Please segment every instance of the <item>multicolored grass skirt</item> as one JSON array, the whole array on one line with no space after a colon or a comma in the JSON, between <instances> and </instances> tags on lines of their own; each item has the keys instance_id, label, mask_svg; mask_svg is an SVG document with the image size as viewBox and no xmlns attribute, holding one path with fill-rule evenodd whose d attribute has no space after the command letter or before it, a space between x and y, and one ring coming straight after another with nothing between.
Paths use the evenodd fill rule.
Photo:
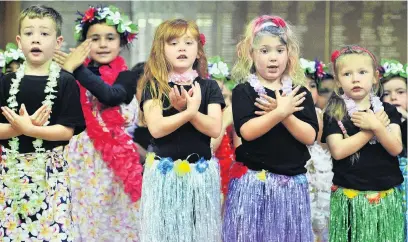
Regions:
<instances>
[{"instance_id":1,"label":"multicolored grass skirt","mask_svg":"<svg viewBox=\"0 0 408 242\"><path fill-rule=\"evenodd\" d=\"M403 197L403 211L405 219L405 241L408 241L408 208L407 201L408 181L408 164L407 157L401 156L400 155L399 160L400 169L404 178L404 180L401 186Z\"/></svg>"},{"instance_id":2,"label":"multicolored grass skirt","mask_svg":"<svg viewBox=\"0 0 408 242\"><path fill-rule=\"evenodd\" d=\"M69 188L68 165L63 156L63 147L58 147L51 151L47 151L39 160L35 153L17 154L17 156L11 155L9 150L3 150L2 160L0 166L0 241L72 241L71 232L72 228L71 209L71 198Z\"/></svg>"},{"instance_id":3,"label":"multicolored grass skirt","mask_svg":"<svg viewBox=\"0 0 408 242\"><path fill-rule=\"evenodd\" d=\"M145 169L143 179L143 184L141 204L141 232L140 237L142 242L205 242L217 242L221 241L221 212L220 189L220 179L219 168L217 159L206 160L202 158L194 164L190 164L187 160L178 160L174 161L170 158L159 158L153 153L149 153L146 158Z\"/></svg>"},{"instance_id":4,"label":"multicolored grass skirt","mask_svg":"<svg viewBox=\"0 0 408 242\"><path fill-rule=\"evenodd\" d=\"M400 242L404 241L404 219L402 205L402 194L400 188L394 188L384 191L360 191L333 186L332 189L331 202L330 227L330 242L370 242L374 241L383 242Z\"/></svg>"},{"instance_id":5,"label":"multicolored grass skirt","mask_svg":"<svg viewBox=\"0 0 408 242\"><path fill-rule=\"evenodd\" d=\"M263 170L259 171L250 170L241 163L237 162L232 167L230 172L231 176L224 215L223 232L223 241L228 242L311 242L313 241L308 183L305 175L288 176L275 174Z\"/></svg>"}]
</instances>

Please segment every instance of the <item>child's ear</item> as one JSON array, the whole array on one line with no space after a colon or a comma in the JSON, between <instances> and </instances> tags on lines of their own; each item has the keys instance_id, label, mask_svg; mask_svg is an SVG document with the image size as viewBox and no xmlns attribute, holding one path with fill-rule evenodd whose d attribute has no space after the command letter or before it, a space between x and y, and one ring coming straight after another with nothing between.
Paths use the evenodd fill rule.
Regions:
<instances>
[{"instance_id":1,"label":"child's ear","mask_svg":"<svg viewBox=\"0 0 408 242\"><path fill-rule=\"evenodd\" d=\"M18 48L21 49L22 49L21 40L21 36L19 35L16 36L16 41L18 45Z\"/></svg>"},{"instance_id":2,"label":"child's ear","mask_svg":"<svg viewBox=\"0 0 408 242\"><path fill-rule=\"evenodd\" d=\"M373 84L377 84L379 82L380 76L379 70L376 70L374 75L374 79Z\"/></svg>"},{"instance_id":3,"label":"child's ear","mask_svg":"<svg viewBox=\"0 0 408 242\"><path fill-rule=\"evenodd\" d=\"M61 47L64 40L63 36L62 35L58 37L57 37L56 41L57 39L57 44L56 49L58 49L58 51Z\"/></svg>"}]
</instances>

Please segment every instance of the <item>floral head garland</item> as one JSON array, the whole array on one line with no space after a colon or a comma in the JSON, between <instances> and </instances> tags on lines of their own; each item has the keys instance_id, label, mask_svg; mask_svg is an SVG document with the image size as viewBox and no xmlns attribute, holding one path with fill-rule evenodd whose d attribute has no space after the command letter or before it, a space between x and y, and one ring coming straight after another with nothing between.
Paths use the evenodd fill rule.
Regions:
<instances>
[{"instance_id":1,"label":"floral head garland","mask_svg":"<svg viewBox=\"0 0 408 242\"><path fill-rule=\"evenodd\" d=\"M223 62L223 59L219 56L215 56L208 59L208 72L211 78L218 80L223 82L226 87L230 90L231 90L236 86L236 82L234 81L229 78L229 67L227 63Z\"/></svg>"},{"instance_id":2,"label":"floral head garland","mask_svg":"<svg viewBox=\"0 0 408 242\"><path fill-rule=\"evenodd\" d=\"M300 64L302 69L304 70L305 74L312 75L313 75L315 79L322 79L326 74L327 76L328 69L325 64L317 59L313 60L315 61L310 61L306 59L302 58L300 58Z\"/></svg>"},{"instance_id":3,"label":"floral head garland","mask_svg":"<svg viewBox=\"0 0 408 242\"><path fill-rule=\"evenodd\" d=\"M407 78L408 72L408 64L403 65L399 62L396 60L381 59L381 66L383 70L382 77L386 78L389 77L399 76L405 78Z\"/></svg>"},{"instance_id":4,"label":"floral head garland","mask_svg":"<svg viewBox=\"0 0 408 242\"><path fill-rule=\"evenodd\" d=\"M13 61L19 61L23 62L25 59L25 57L21 49L20 49L13 43L9 43L6 45L6 49L4 53L0 53L0 67L3 67L2 72L5 73L6 67L9 64ZM4 61L1 60L3 59Z\"/></svg>"},{"instance_id":5,"label":"floral head garland","mask_svg":"<svg viewBox=\"0 0 408 242\"><path fill-rule=\"evenodd\" d=\"M106 24L110 26L115 26L118 33L122 36L126 37L127 44L131 43L136 37L138 30L138 26L131 21L127 15L121 14L118 8L114 6L110 5L109 7L96 7L90 6L84 14L78 13L81 17L76 20L77 25L75 27L75 38L77 41L81 41L83 33L84 26L91 23L96 20L100 21L105 20Z\"/></svg>"},{"instance_id":6,"label":"floral head garland","mask_svg":"<svg viewBox=\"0 0 408 242\"><path fill-rule=\"evenodd\" d=\"M5 54L4 56L4 52L1 48L0 51L0 68L1 68L5 67L6 63Z\"/></svg>"},{"instance_id":7,"label":"floral head garland","mask_svg":"<svg viewBox=\"0 0 408 242\"><path fill-rule=\"evenodd\" d=\"M276 16L263 15L263 16L258 17L255 21L255 23L253 31L253 36L254 36L259 32L263 30L266 30L271 33L275 34L280 37L281 40L286 44L287 44L287 37L285 33L285 29L287 26L286 22L281 18Z\"/></svg>"}]
</instances>

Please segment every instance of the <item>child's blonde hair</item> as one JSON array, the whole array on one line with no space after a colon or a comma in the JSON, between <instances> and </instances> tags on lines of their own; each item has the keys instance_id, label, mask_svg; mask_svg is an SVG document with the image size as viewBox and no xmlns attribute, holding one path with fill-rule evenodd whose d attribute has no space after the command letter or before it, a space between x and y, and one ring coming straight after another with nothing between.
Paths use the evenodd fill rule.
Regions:
<instances>
[{"instance_id":1,"label":"child's blonde hair","mask_svg":"<svg viewBox=\"0 0 408 242\"><path fill-rule=\"evenodd\" d=\"M61 35L61 28L63 20L61 14L53 8L44 6L42 5L34 5L25 9L20 13L19 20L19 33L21 33L21 24L23 20L27 17L30 19L40 18L41 19L47 17L53 20L56 26L56 31L57 37Z\"/></svg>"},{"instance_id":2,"label":"child's blonde hair","mask_svg":"<svg viewBox=\"0 0 408 242\"><path fill-rule=\"evenodd\" d=\"M254 49L254 45L260 37L267 35L277 36L284 42L288 49L288 62L285 74L289 75L295 85L306 85L305 76L300 66L299 60L300 52L299 43L297 38L292 30L292 26L279 17L275 16L263 15L252 20L247 26L245 34L242 40L237 44L237 51L238 59L232 70L232 78L240 82L245 82L248 75L255 72L254 67L254 62L251 56Z\"/></svg>"},{"instance_id":3,"label":"child's blonde hair","mask_svg":"<svg viewBox=\"0 0 408 242\"><path fill-rule=\"evenodd\" d=\"M324 111L329 117L330 120L335 119L338 124L342 130L343 134L345 138L349 137L345 128L342 121L348 120L346 104L341 96L341 91L337 84L335 85L333 94L330 98ZM355 54L369 56L372 60L372 65L374 72L377 71L377 61L374 55L368 50L360 46L356 45L348 45L339 50L335 50L332 54L331 59L335 82L339 83L338 76L338 64L344 57L348 55ZM350 157L352 164L359 159L361 153L357 152ZM377 93L379 89L379 83L378 81L372 92Z\"/></svg>"},{"instance_id":4,"label":"child's blonde hair","mask_svg":"<svg viewBox=\"0 0 408 242\"><path fill-rule=\"evenodd\" d=\"M378 71L377 70L378 64L376 59L374 55L368 50L360 46L356 45L348 45L339 50L335 50L332 54L331 61L334 75L334 79L337 84L339 83L338 76L338 65L341 60L346 56L352 54L364 55L370 57L372 60L372 64L374 72ZM333 94L332 94L325 109L325 111L330 117L334 118L339 121L343 120L346 116L347 110L344 101L340 96L341 94L341 90L338 85L335 85ZM377 93L380 87L378 80L373 89L373 93Z\"/></svg>"}]
</instances>

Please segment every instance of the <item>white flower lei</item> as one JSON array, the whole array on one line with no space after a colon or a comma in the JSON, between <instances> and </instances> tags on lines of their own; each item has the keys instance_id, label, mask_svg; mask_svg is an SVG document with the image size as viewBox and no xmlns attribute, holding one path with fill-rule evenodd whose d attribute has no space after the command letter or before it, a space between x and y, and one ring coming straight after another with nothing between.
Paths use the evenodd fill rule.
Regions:
<instances>
[{"instance_id":1,"label":"white flower lei","mask_svg":"<svg viewBox=\"0 0 408 242\"><path fill-rule=\"evenodd\" d=\"M59 78L61 69L59 65L55 62L51 62L50 67L50 71L47 84L44 90L47 94L44 101L42 103L43 105L47 105L50 109L54 103L53 100L57 97L53 94L57 92L54 88L58 85L57 79ZM16 95L19 91L19 86L21 81L25 74L24 73L26 65L25 61L19 68L16 73L16 78L13 78L9 92L10 96L7 100L9 108L17 113L18 104L17 102ZM36 155L38 161L45 159L45 148L42 148L43 140L38 138L32 142L35 149ZM14 137L9 141L9 145L11 150L10 154L12 159L15 159L18 154L19 144L19 137ZM50 122L48 121L43 125L45 126Z\"/></svg>"}]
</instances>

